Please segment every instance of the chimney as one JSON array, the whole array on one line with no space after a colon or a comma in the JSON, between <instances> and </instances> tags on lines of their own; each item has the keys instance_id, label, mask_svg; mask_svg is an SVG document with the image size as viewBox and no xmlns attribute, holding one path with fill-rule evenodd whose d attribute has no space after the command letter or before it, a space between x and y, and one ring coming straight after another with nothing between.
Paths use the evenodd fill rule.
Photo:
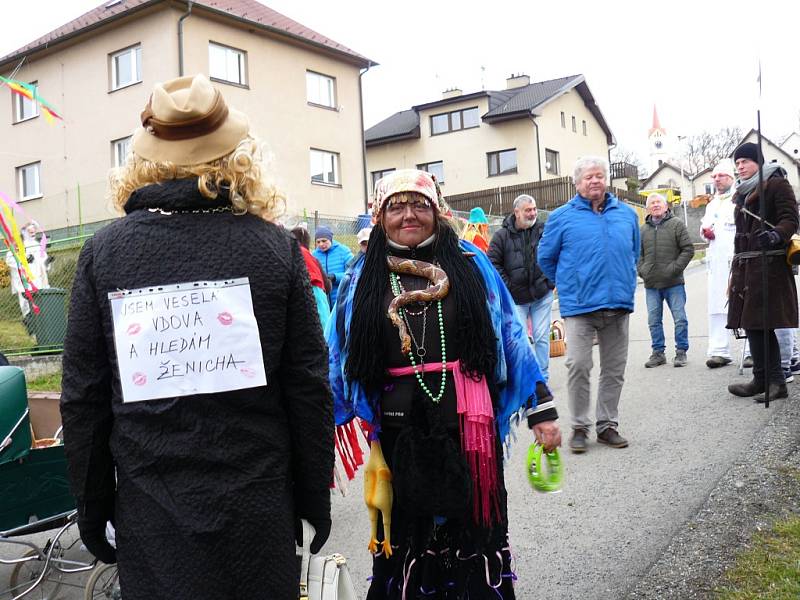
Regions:
<instances>
[{"instance_id":1,"label":"chimney","mask_svg":"<svg viewBox=\"0 0 800 600\"><path fill-rule=\"evenodd\" d=\"M446 89L443 93L443 99L448 99L457 97L462 95L462 90L458 88L452 88L450 89Z\"/></svg>"},{"instance_id":2,"label":"chimney","mask_svg":"<svg viewBox=\"0 0 800 600\"><path fill-rule=\"evenodd\" d=\"M523 74L519 74L515 75L513 74L508 78L506 79L507 85L507 89L514 89L526 86L530 84L530 76Z\"/></svg>"}]
</instances>

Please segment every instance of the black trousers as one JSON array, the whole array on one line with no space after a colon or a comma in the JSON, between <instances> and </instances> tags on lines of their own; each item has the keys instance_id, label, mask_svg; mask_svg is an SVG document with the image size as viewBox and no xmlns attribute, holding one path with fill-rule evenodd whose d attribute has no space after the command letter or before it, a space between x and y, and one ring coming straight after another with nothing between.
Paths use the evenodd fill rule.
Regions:
<instances>
[{"instance_id":1,"label":"black trousers","mask_svg":"<svg viewBox=\"0 0 800 600\"><path fill-rule=\"evenodd\" d=\"M764 330L748 330L746 332L753 361L753 373L754 379L759 385L763 385L765 372L770 383L777 384L784 384L785 380L781 365L780 348L774 330L767 330L767 340L769 352L769 365L765 362Z\"/></svg>"}]
</instances>

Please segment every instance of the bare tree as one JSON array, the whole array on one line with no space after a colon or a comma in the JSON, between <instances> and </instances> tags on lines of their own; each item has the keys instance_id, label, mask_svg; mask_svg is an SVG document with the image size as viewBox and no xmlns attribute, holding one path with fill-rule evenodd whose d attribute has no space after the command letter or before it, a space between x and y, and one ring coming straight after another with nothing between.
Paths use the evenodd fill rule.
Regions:
<instances>
[{"instance_id":1,"label":"bare tree","mask_svg":"<svg viewBox=\"0 0 800 600\"><path fill-rule=\"evenodd\" d=\"M716 131L704 131L699 134L687 137L685 143L685 165L689 173L694 175L707 168L715 166L721 159L729 157L742 138L742 130L737 127L727 127Z\"/></svg>"},{"instance_id":2,"label":"bare tree","mask_svg":"<svg viewBox=\"0 0 800 600\"><path fill-rule=\"evenodd\" d=\"M618 146L611 151L611 162L614 163L621 162L630 164L637 168L639 177L643 178L647 176L647 170L643 163L637 154L633 151L624 147Z\"/></svg>"}]
</instances>

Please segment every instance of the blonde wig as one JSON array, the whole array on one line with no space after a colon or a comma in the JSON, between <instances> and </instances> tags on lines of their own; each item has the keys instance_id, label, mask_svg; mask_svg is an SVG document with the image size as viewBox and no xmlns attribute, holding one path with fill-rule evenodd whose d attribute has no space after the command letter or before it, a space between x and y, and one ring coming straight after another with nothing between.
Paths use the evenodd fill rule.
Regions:
<instances>
[{"instance_id":1,"label":"blonde wig","mask_svg":"<svg viewBox=\"0 0 800 600\"><path fill-rule=\"evenodd\" d=\"M285 196L265 179L265 167L260 146L257 140L249 136L240 142L230 154L209 163L189 166L179 166L169 162L155 162L144 159L131 152L124 167L112 170L110 177L110 198L116 209L123 213L125 204L134 191L148 185L176 179L198 177L198 190L205 198L214 199L221 188L229 188L235 214L251 213L273 222L281 215L285 207Z\"/></svg>"}]
</instances>

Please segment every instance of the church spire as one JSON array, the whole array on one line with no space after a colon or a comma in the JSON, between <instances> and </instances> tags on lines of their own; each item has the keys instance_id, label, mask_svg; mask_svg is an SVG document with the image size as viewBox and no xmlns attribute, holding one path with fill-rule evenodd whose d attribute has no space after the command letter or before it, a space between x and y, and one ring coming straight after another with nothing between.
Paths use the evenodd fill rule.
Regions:
<instances>
[{"instance_id":1,"label":"church spire","mask_svg":"<svg viewBox=\"0 0 800 600\"><path fill-rule=\"evenodd\" d=\"M657 112L656 106L654 103L653 112L653 123L648 135L652 135L656 131L658 131L666 135L666 131L660 124Z\"/></svg>"}]
</instances>

